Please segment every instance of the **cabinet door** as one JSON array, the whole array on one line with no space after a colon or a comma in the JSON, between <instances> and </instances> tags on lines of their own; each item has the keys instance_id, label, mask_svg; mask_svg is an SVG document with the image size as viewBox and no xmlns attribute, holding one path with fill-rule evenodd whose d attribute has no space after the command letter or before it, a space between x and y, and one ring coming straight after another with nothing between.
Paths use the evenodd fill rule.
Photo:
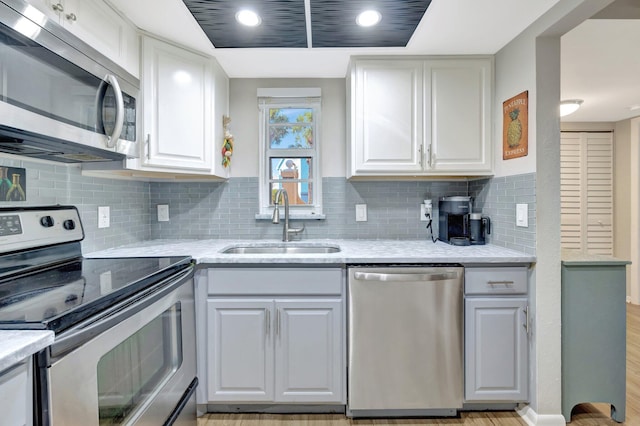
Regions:
<instances>
[{"instance_id":1,"label":"cabinet door","mask_svg":"<svg viewBox=\"0 0 640 426\"><path fill-rule=\"evenodd\" d=\"M135 28L126 21L105 3L101 0L28 0L32 5L86 43L109 58L135 76L139 76L138 39Z\"/></svg>"},{"instance_id":2,"label":"cabinet door","mask_svg":"<svg viewBox=\"0 0 640 426\"><path fill-rule=\"evenodd\" d=\"M142 77L144 118L143 122L145 145L143 165L188 170L212 170L212 130L210 125L212 118L212 63L210 59L146 36L143 40L143 73Z\"/></svg>"},{"instance_id":3,"label":"cabinet door","mask_svg":"<svg viewBox=\"0 0 640 426\"><path fill-rule=\"evenodd\" d=\"M276 371L275 386L276 402L327 402L344 403L343 388L344 377L342 307L341 299L333 300L276 300Z\"/></svg>"},{"instance_id":4,"label":"cabinet door","mask_svg":"<svg viewBox=\"0 0 640 426\"><path fill-rule=\"evenodd\" d=\"M421 157L422 143L422 80L422 62L406 60L398 61L380 61L369 60L356 62L351 80L352 87L351 100L351 130L350 175L383 174L410 174L422 171Z\"/></svg>"},{"instance_id":5,"label":"cabinet door","mask_svg":"<svg viewBox=\"0 0 640 426\"><path fill-rule=\"evenodd\" d=\"M2 415L2 420L0 423L4 425L31 425L33 405L32 404L32 386L31 359L26 360L1 372L0 373L0 408Z\"/></svg>"},{"instance_id":6,"label":"cabinet door","mask_svg":"<svg viewBox=\"0 0 640 426\"><path fill-rule=\"evenodd\" d=\"M491 132L492 68L490 59L454 59L450 60L430 60L425 62L425 144L430 146L426 162L428 173L441 172L459 174L483 172L491 173L492 169L492 155Z\"/></svg>"},{"instance_id":7,"label":"cabinet door","mask_svg":"<svg viewBox=\"0 0 640 426\"><path fill-rule=\"evenodd\" d=\"M207 303L207 313L208 397L208 401L273 401L273 337L271 331L271 313L273 309L273 301L256 299L248 300L233 300L209 299Z\"/></svg>"},{"instance_id":8,"label":"cabinet door","mask_svg":"<svg viewBox=\"0 0 640 426\"><path fill-rule=\"evenodd\" d=\"M508 402L528 400L528 346L526 324L527 298L466 298L465 303L465 400L477 402L482 401L503 401Z\"/></svg>"}]
</instances>

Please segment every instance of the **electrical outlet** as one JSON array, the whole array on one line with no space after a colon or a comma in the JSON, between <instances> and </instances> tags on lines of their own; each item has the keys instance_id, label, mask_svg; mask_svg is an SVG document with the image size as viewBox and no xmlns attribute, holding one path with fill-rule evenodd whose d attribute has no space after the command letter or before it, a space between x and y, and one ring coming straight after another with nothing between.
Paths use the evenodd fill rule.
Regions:
<instances>
[{"instance_id":1,"label":"electrical outlet","mask_svg":"<svg viewBox=\"0 0 640 426\"><path fill-rule=\"evenodd\" d=\"M110 227L110 207L108 206L99 206L98 209L98 228L106 228Z\"/></svg>"},{"instance_id":2,"label":"electrical outlet","mask_svg":"<svg viewBox=\"0 0 640 426\"><path fill-rule=\"evenodd\" d=\"M420 204L420 221L426 221L428 220L426 216L426 207L424 204Z\"/></svg>"},{"instance_id":3,"label":"electrical outlet","mask_svg":"<svg viewBox=\"0 0 640 426\"><path fill-rule=\"evenodd\" d=\"M356 204L356 222L366 222L367 220L367 205L365 204Z\"/></svg>"},{"instance_id":4,"label":"electrical outlet","mask_svg":"<svg viewBox=\"0 0 640 426\"><path fill-rule=\"evenodd\" d=\"M169 220L169 205L165 204L161 205L157 205L157 220L160 222L168 222Z\"/></svg>"},{"instance_id":5,"label":"electrical outlet","mask_svg":"<svg viewBox=\"0 0 640 426\"><path fill-rule=\"evenodd\" d=\"M528 227L528 204L516 204L516 226L519 227Z\"/></svg>"}]
</instances>

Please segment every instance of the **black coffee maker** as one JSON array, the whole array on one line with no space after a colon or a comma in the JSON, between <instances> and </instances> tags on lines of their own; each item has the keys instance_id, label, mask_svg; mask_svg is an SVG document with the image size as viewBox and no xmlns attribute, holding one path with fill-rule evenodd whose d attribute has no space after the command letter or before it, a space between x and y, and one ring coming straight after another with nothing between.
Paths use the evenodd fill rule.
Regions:
<instances>
[{"instance_id":1,"label":"black coffee maker","mask_svg":"<svg viewBox=\"0 0 640 426\"><path fill-rule=\"evenodd\" d=\"M486 234L490 234L491 226L490 218L482 215L481 213L471 213L469 216L470 240L470 245L482 245L486 244Z\"/></svg>"},{"instance_id":2,"label":"black coffee maker","mask_svg":"<svg viewBox=\"0 0 640 426\"><path fill-rule=\"evenodd\" d=\"M472 210L472 198L469 196L450 196L448 197L442 197L439 201L438 221L439 225L439 239L444 242L454 245L464 246L471 245L470 230L470 214Z\"/></svg>"}]
</instances>

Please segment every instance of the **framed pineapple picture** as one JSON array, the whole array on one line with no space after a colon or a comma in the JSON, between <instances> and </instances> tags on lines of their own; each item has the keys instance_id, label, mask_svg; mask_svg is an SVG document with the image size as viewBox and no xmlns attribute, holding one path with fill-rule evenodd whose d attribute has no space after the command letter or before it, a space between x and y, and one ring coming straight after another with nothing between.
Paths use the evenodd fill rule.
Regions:
<instances>
[{"instance_id":1,"label":"framed pineapple picture","mask_svg":"<svg viewBox=\"0 0 640 426\"><path fill-rule=\"evenodd\" d=\"M503 102L503 160L507 160L527 156L528 154L528 90L521 93Z\"/></svg>"}]
</instances>

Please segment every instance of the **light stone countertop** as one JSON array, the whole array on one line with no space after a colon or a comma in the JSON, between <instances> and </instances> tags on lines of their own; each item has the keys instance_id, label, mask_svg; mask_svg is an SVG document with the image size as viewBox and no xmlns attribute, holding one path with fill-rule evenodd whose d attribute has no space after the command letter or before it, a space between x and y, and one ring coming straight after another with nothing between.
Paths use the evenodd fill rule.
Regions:
<instances>
[{"instance_id":1,"label":"light stone countertop","mask_svg":"<svg viewBox=\"0 0 640 426\"><path fill-rule=\"evenodd\" d=\"M587 265L626 265L631 263L630 261L617 258L610 256L591 254L582 251L576 250L563 249L561 252L561 256L562 264L575 266L576 265L586 266Z\"/></svg>"},{"instance_id":2,"label":"light stone countertop","mask_svg":"<svg viewBox=\"0 0 640 426\"><path fill-rule=\"evenodd\" d=\"M50 345L54 342L54 334L52 331L34 330L0 330L0 372L20 362L26 358L43 349Z\"/></svg>"},{"instance_id":3,"label":"light stone countertop","mask_svg":"<svg viewBox=\"0 0 640 426\"><path fill-rule=\"evenodd\" d=\"M85 254L85 257L143 257L189 255L199 264L271 264L275 263L288 264L332 264L395 263L456 263L467 264L532 263L536 261L536 256L494 245L459 247L440 242L434 243L424 240L323 240L319 239L305 240L283 243L279 240L243 240L211 239L209 240L154 240ZM294 245L321 245L340 246L340 252L325 254L222 254L223 249L235 246L258 246L279 244Z\"/></svg>"}]
</instances>

